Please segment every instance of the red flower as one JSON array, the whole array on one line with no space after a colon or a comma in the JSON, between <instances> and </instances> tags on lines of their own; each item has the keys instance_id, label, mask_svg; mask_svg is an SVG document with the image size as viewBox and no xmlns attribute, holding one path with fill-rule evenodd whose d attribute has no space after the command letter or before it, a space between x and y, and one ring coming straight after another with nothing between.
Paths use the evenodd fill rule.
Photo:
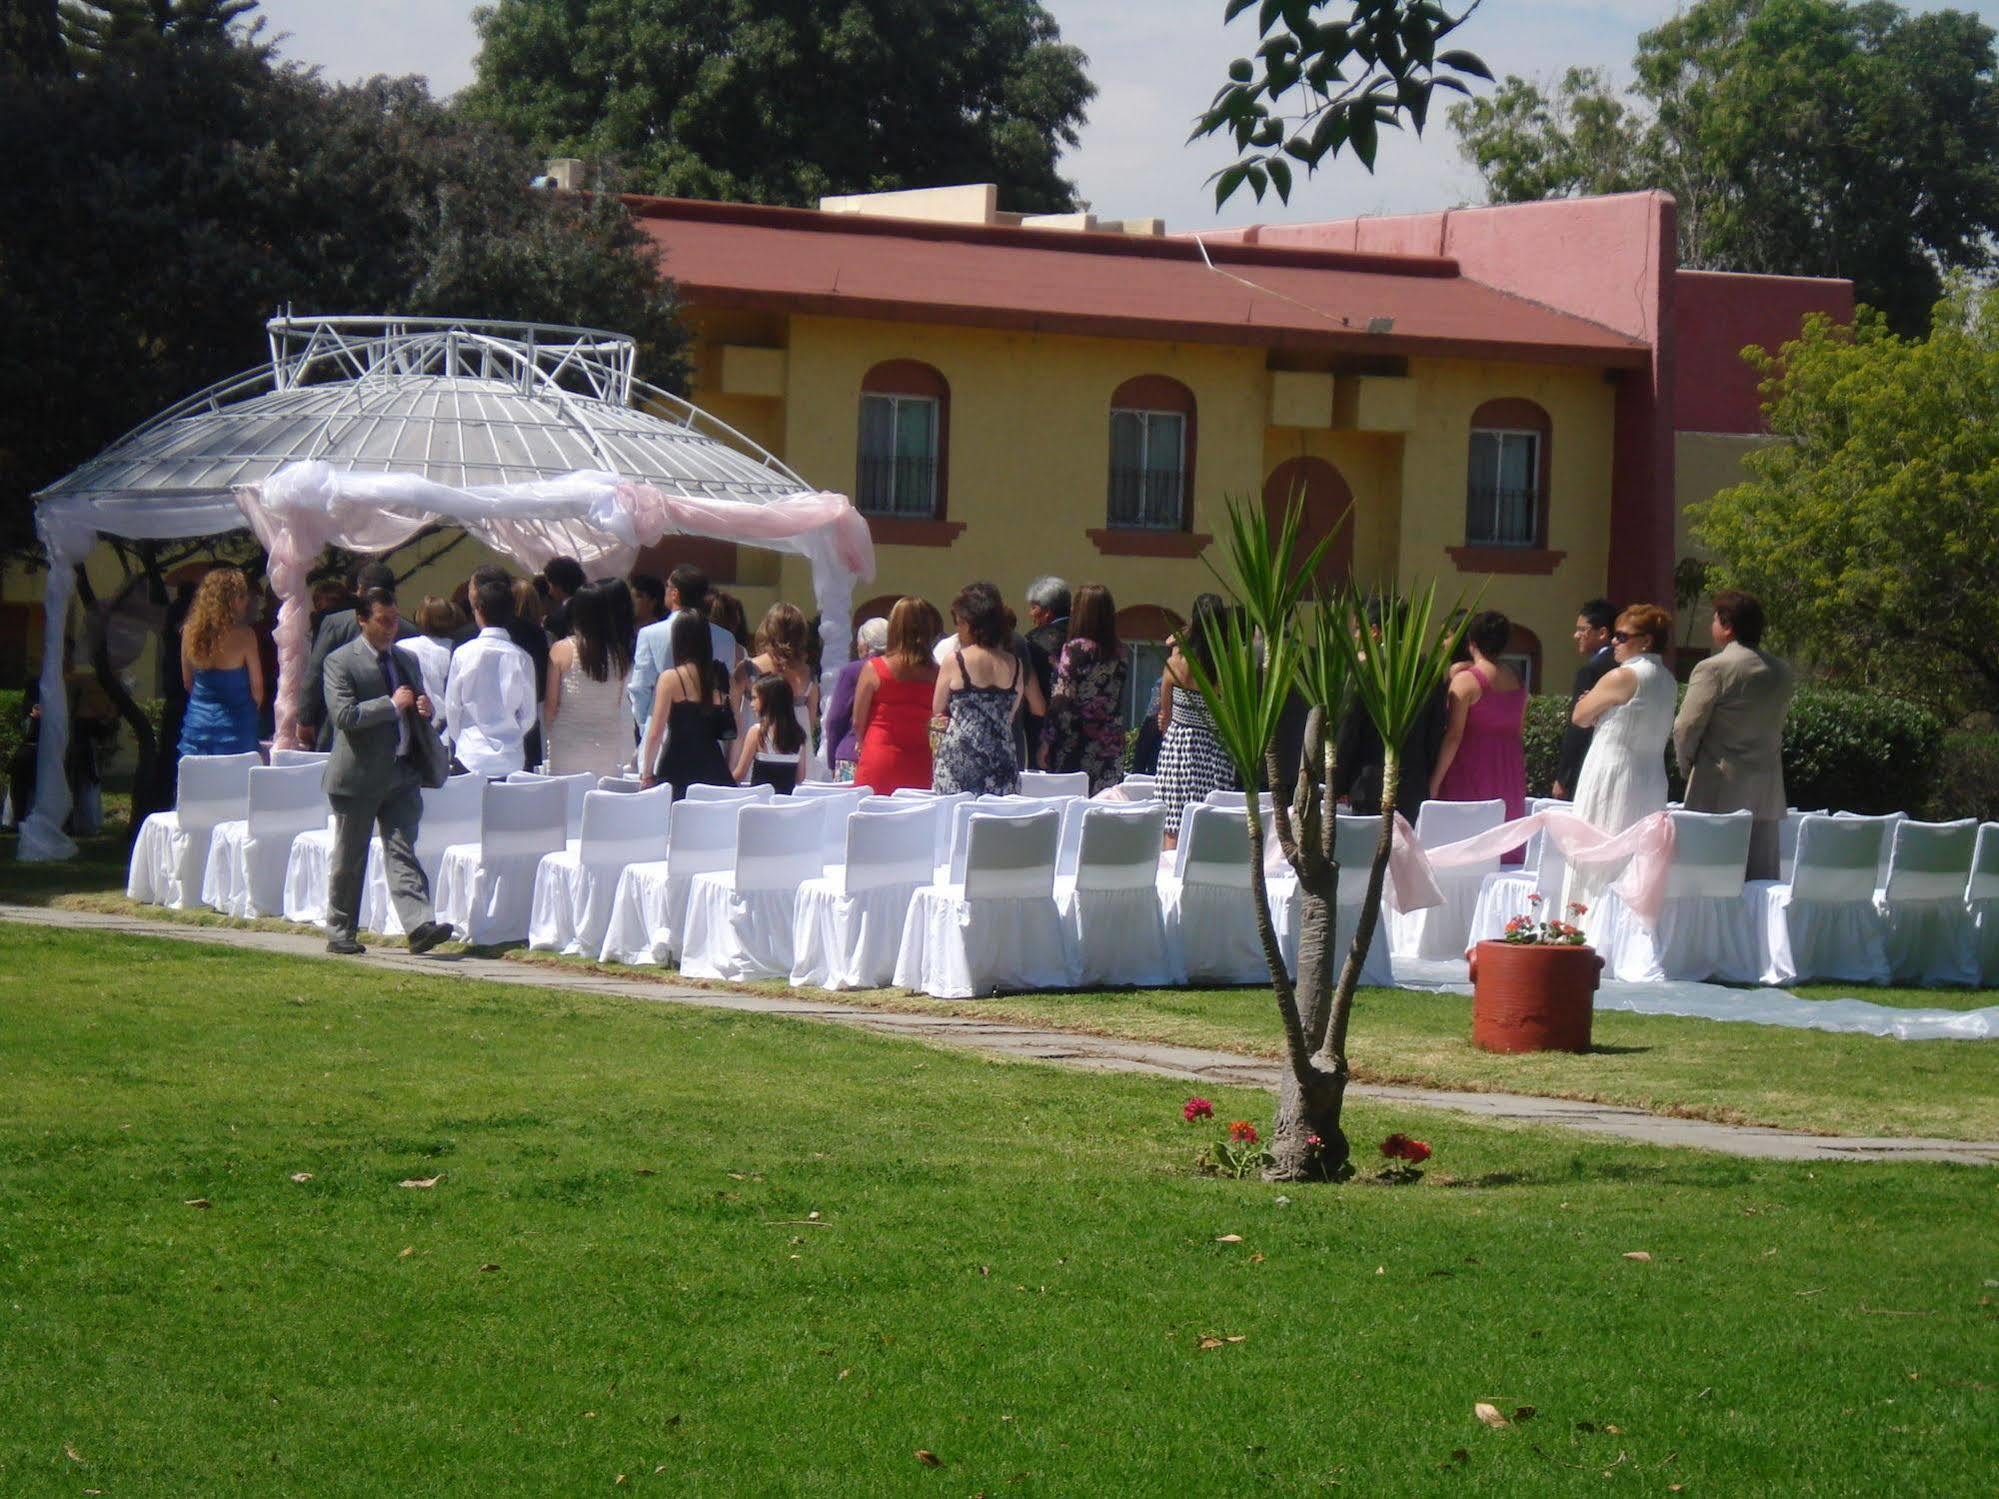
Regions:
<instances>
[{"instance_id":1,"label":"red flower","mask_svg":"<svg viewBox=\"0 0 1999 1499\"><path fill-rule=\"evenodd\" d=\"M1183 1108L1183 1117L1188 1122L1212 1118L1214 1112L1212 1102L1198 1096L1188 1098Z\"/></svg>"},{"instance_id":2,"label":"red flower","mask_svg":"<svg viewBox=\"0 0 1999 1499\"><path fill-rule=\"evenodd\" d=\"M1397 1131L1384 1139L1379 1148L1382 1156L1392 1159L1399 1159L1414 1164L1427 1160L1433 1151L1427 1143L1414 1139Z\"/></svg>"},{"instance_id":3,"label":"red flower","mask_svg":"<svg viewBox=\"0 0 1999 1499\"><path fill-rule=\"evenodd\" d=\"M1535 906L1542 904L1543 898L1539 893L1531 893L1528 898L1529 904Z\"/></svg>"},{"instance_id":4,"label":"red flower","mask_svg":"<svg viewBox=\"0 0 1999 1499\"><path fill-rule=\"evenodd\" d=\"M1324 1143L1322 1138L1315 1133L1309 1133L1306 1140L1308 1148L1313 1149L1318 1149L1322 1148Z\"/></svg>"},{"instance_id":5,"label":"red flower","mask_svg":"<svg viewBox=\"0 0 1999 1499\"><path fill-rule=\"evenodd\" d=\"M1259 1135L1255 1126L1247 1121L1232 1121L1228 1126L1229 1137L1232 1142L1253 1145L1259 1141Z\"/></svg>"},{"instance_id":6,"label":"red flower","mask_svg":"<svg viewBox=\"0 0 1999 1499\"><path fill-rule=\"evenodd\" d=\"M1569 906L1569 911L1574 915L1579 916L1587 914L1588 908L1585 904L1578 902L1571 902Z\"/></svg>"}]
</instances>

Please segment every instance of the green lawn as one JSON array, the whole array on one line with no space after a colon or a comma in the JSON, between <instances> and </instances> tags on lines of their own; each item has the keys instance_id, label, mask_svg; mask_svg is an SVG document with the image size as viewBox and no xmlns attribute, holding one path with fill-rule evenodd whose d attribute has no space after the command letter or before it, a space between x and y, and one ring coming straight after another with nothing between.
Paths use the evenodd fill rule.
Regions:
<instances>
[{"instance_id":1,"label":"green lawn","mask_svg":"<svg viewBox=\"0 0 1999 1499\"><path fill-rule=\"evenodd\" d=\"M1359 1140L1406 1128L1437 1147L1421 1185L1288 1189L1193 1178L1176 1084L1011 1065L828 1028L151 941L0 928L0 1494L569 1493L622 1488L673 1494L1649 1493L1970 1493L1989 1487L1994 1447L1992 1171L1937 1166L1784 1167L1356 1107ZM1268 1118L1268 1099L1249 1092L1218 1097L1220 1117ZM1476 1401L1534 1414L1498 1431L1474 1419Z\"/></svg>"}]
</instances>

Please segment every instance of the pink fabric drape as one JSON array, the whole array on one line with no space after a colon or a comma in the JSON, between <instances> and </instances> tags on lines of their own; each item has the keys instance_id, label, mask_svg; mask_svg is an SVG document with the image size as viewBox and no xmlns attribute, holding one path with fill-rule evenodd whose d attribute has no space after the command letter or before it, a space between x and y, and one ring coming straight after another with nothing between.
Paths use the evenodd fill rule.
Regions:
<instances>
[{"instance_id":1,"label":"pink fabric drape","mask_svg":"<svg viewBox=\"0 0 1999 1499\"><path fill-rule=\"evenodd\" d=\"M1674 840L1671 818L1665 811L1651 814L1618 834L1606 834L1572 812L1550 809L1502 824L1486 832L1431 850L1414 849L1432 869L1462 867L1486 862L1525 842L1536 830L1552 840L1570 864L1587 869L1609 869L1623 866L1624 873L1611 885L1633 914L1648 926L1655 922L1662 907Z\"/></svg>"}]
</instances>

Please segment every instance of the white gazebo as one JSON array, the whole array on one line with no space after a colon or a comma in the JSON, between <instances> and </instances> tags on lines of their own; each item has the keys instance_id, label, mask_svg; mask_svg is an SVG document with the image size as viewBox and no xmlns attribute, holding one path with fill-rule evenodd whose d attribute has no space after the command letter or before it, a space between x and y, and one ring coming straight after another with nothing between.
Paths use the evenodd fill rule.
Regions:
<instances>
[{"instance_id":1,"label":"white gazebo","mask_svg":"<svg viewBox=\"0 0 1999 1499\"><path fill-rule=\"evenodd\" d=\"M696 535L799 554L810 561L828 674L845 662L854 584L874 577L869 528L844 496L816 491L768 452L692 405L635 377L635 342L623 335L572 327L416 318L285 316L269 322L270 363L213 386L155 417L37 495L36 527L49 561L36 800L18 844L22 860L66 859L76 848L62 830L71 802L64 764L68 735L63 632L79 566L102 533L130 539L199 538L248 527L268 553L270 583L280 599L276 743L292 744L302 669L310 653L307 571L326 545L380 554L435 524L456 525L521 566L536 571L557 555L574 556L595 574L627 572L638 550L670 534Z\"/></svg>"}]
</instances>

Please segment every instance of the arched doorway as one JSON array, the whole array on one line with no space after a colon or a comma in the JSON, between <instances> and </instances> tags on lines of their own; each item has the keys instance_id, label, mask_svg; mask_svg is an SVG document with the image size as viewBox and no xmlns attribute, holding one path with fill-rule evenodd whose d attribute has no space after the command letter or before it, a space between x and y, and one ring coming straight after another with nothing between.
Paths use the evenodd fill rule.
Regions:
<instances>
[{"instance_id":1,"label":"arched doorway","mask_svg":"<svg viewBox=\"0 0 1999 1499\"><path fill-rule=\"evenodd\" d=\"M1336 535L1322 556L1315 580L1324 586L1342 581L1351 573L1354 549L1354 524L1348 509L1353 499L1352 491L1337 468L1318 457L1294 457L1277 465L1265 481L1262 498L1265 516L1273 529L1281 525L1294 491L1303 495L1304 509L1299 538L1300 553L1307 552L1331 532L1335 522L1346 516Z\"/></svg>"}]
</instances>

